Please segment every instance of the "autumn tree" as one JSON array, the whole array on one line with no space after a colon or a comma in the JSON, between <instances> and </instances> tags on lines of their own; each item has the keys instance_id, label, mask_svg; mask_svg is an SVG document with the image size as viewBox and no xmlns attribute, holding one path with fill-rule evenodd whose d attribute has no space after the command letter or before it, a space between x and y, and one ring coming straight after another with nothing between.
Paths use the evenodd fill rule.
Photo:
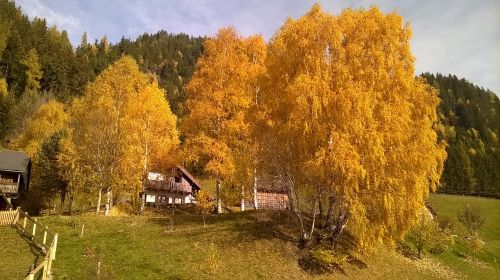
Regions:
<instances>
[{"instance_id":1,"label":"autumn tree","mask_svg":"<svg viewBox=\"0 0 500 280\"><path fill-rule=\"evenodd\" d=\"M13 140L12 147L22 150L32 157L36 157L44 141L53 134L66 128L69 120L69 116L66 112L63 104L55 100L52 100L42 105L34 112L32 116L27 119L25 127L22 133L17 138Z\"/></svg>"},{"instance_id":2,"label":"autumn tree","mask_svg":"<svg viewBox=\"0 0 500 280\"><path fill-rule=\"evenodd\" d=\"M221 194L221 185L233 178L238 167L236 159L248 152L250 129L247 114L256 94L256 79L260 73L265 52L265 45L262 37L241 38L233 28L224 28L218 31L216 37L205 40L203 56L198 60L195 73L186 88L186 100L184 107L187 113L183 121L182 132L186 137L186 149L191 160L204 167L202 168L216 180L216 195L217 213L222 213Z\"/></svg>"},{"instance_id":3,"label":"autumn tree","mask_svg":"<svg viewBox=\"0 0 500 280\"><path fill-rule=\"evenodd\" d=\"M163 95L163 91L159 89L156 81L140 71L134 59L128 56L124 56L101 73L94 82L89 84L83 97L75 101L71 109L72 119L72 133L64 143L65 154L60 158L67 167L63 169L71 184L80 185L98 194L96 213L100 211L102 190L107 194L106 207L107 214L111 201L111 191L118 188L127 193L137 194L145 173L155 164L163 160L168 161L169 154L178 143L175 125L175 120ZM84 184L72 181L84 179ZM85 174L83 178L77 174Z\"/></svg>"},{"instance_id":4,"label":"autumn tree","mask_svg":"<svg viewBox=\"0 0 500 280\"><path fill-rule=\"evenodd\" d=\"M40 81L42 77L43 73L39 59L36 49L31 49L27 54L25 58L20 63L26 67L26 71L25 91L36 91L41 88Z\"/></svg>"},{"instance_id":5,"label":"autumn tree","mask_svg":"<svg viewBox=\"0 0 500 280\"><path fill-rule=\"evenodd\" d=\"M429 191L436 188L442 171L445 155L444 146L438 142L433 126L437 119L436 110L438 99L435 91L414 75L414 59L410 50L411 29L397 13L384 14L377 8L355 10L347 9L336 17L324 12L316 3L307 14L296 20L288 19L271 40L268 49L266 64L267 80L259 97L261 109L265 114L260 129L266 148L263 153L268 172L276 174L288 192L290 208L299 220L302 241L307 242L318 225L329 234L334 244L346 226L361 250L370 248L377 243L391 244L400 239L415 221ZM311 210L310 230L306 228L302 212Z\"/></svg>"},{"instance_id":6,"label":"autumn tree","mask_svg":"<svg viewBox=\"0 0 500 280\"><path fill-rule=\"evenodd\" d=\"M141 89L135 97L130 99L125 111L122 123L124 128L123 143L127 150L120 157L120 163L122 173L119 177L141 178L140 184L133 190L138 198L142 185L145 181L149 171L155 170L160 171L165 171L171 168L175 163L177 155L176 149L179 143L178 134L176 127L176 116L172 113L169 105L165 98L165 93L159 87L155 80L152 83ZM136 169L131 169L131 167L136 167ZM143 196L143 203L145 199Z\"/></svg>"},{"instance_id":7,"label":"autumn tree","mask_svg":"<svg viewBox=\"0 0 500 280\"><path fill-rule=\"evenodd\" d=\"M196 207L198 208L202 215L203 219L203 223L204 227L206 226L205 219L205 215L210 212L213 208L213 204L208 192L205 190L200 190L196 195L196 203L197 201Z\"/></svg>"}]
</instances>

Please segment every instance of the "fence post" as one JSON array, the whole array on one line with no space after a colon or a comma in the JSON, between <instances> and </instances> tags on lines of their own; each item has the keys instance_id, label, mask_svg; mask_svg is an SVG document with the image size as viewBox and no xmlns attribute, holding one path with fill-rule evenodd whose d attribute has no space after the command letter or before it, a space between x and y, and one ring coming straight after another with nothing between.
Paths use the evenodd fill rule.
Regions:
<instances>
[{"instance_id":1,"label":"fence post","mask_svg":"<svg viewBox=\"0 0 500 280\"><path fill-rule=\"evenodd\" d=\"M33 271L34 269L34 265L32 264L28 277L28 280L34 280L34 275Z\"/></svg>"},{"instance_id":2,"label":"fence post","mask_svg":"<svg viewBox=\"0 0 500 280\"><path fill-rule=\"evenodd\" d=\"M44 280L48 279L48 263L47 258L45 258L44 263L44 265L42 273L42 280Z\"/></svg>"},{"instance_id":3,"label":"fence post","mask_svg":"<svg viewBox=\"0 0 500 280\"><path fill-rule=\"evenodd\" d=\"M19 217L20 207L17 207L15 217L13 223L13 225L16 225L18 221Z\"/></svg>"},{"instance_id":4,"label":"fence post","mask_svg":"<svg viewBox=\"0 0 500 280\"><path fill-rule=\"evenodd\" d=\"M46 243L47 232L48 228L46 227L45 227L43 239L43 245L47 244Z\"/></svg>"},{"instance_id":5,"label":"fence post","mask_svg":"<svg viewBox=\"0 0 500 280\"><path fill-rule=\"evenodd\" d=\"M33 228L32 233L33 237L35 237L36 231L36 224L37 220L35 217L34 220L35 222L33 224Z\"/></svg>"},{"instance_id":6,"label":"fence post","mask_svg":"<svg viewBox=\"0 0 500 280\"><path fill-rule=\"evenodd\" d=\"M55 248L51 247L50 246L48 254L45 260L47 264L47 270L46 274L47 278L51 277L51 273L52 261L53 249Z\"/></svg>"},{"instance_id":7,"label":"fence post","mask_svg":"<svg viewBox=\"0 0 500 280\"><path fill-rule=\"evenodd\" d=\"M58 239L58 235L59 234L55 233L53 239L53 245L52 243L53 247L52 250L53 250L52 254L52 258L50 259L55 260Z\"/></svg>"},{"instance_id":8,"label":"fence post","mask_svg":"<svg viewBox=\"0 0 500 280\"><path fill-rule=\"evenodd\" d=\"M23 224L23 228L26 229L27 219L27 218L28 217L24 216Z\"/></svg>"}]
</instances>

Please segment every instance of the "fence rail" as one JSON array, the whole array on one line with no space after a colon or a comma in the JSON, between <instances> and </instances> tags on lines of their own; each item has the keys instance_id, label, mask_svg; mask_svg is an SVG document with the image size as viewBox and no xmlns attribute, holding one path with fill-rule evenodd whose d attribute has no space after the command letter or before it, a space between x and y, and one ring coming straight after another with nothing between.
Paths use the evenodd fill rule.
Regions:
<instances>
[{"instance_id":1,"label":"fence rail","mask_svg":"<svg viewBox=\"0 0 500 280\"><path fill-rule=\"evenodd\" d=\"M16 218L18 211L16 210L9 210L5 211L0 211L0 226L12 225L15 218Z\"/></svg>"},{"instance_id":2,"label":"fence rail","mask_svg":"<svg viewBox=\"0 0 500 280\"><path fill-rule=\"evenodd\" d=\"M24 280L34 280L36 275L41 274L41 279L44 280L51 279L51 273L52 261L55 260L58 238L58 234L51 231L44 225L28 215L28 214L18 208L17 210L0 211L0 225L11 225L17 229L20 234L26 237L40 250L42 255L46 255L44 259L36 268L32 267L29 273Z\"/></svg>"}]
</instances>

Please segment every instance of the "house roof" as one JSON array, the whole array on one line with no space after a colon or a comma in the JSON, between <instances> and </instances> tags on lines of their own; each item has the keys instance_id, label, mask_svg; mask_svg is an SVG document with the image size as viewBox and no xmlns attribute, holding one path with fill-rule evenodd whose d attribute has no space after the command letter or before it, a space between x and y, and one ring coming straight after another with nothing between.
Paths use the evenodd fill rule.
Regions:
<instances>
[{"instance_id":1,"label":"house roof","mask_svg":"<svg viewBox=\"0 0 500 280\"><path fill-rule=\"evenodd\" d=\"M178 170L184 175L195 185L200 189L201 189L201 185L192 174L188 171L182 166L181 165L177 165Z\"/></svg>"},{"instance_id":2,"label":"house roof","mask_svg":"<svg viewBox=\"0 0 500 280\"><path fill-rule=\"evenodd\" d=\"M24 191L28 191L29 182L31 171L31 158L24 153L19 151L7 150L5 149L0 151L0 171L7 171L12 172L19 173L23 176Z\"/></svg>"},{"instance_id":3,"label":"house roof","mask_svg":"<svg viewBox=\"0 0 500 280\"><path fill-rule=\"evenodd\" d=\"M17 151L9 150L2 150L0 153L0 171L28 172L28 166L31 160L25 153Z\"/></svg>"}]
</instances>

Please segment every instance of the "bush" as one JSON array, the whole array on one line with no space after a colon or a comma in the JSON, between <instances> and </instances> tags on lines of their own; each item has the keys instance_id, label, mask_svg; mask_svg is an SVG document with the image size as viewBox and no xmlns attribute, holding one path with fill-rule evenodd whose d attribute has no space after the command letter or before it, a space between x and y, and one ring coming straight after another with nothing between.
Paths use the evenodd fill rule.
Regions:
<instances>
[{"instance_id":1,"label":"bush","mask_svg":"<svg viewBox=\"0 0 500 280\"><path fill-rule=\"evenodd\" d=\"M476 254L480 252L484 249L485 244L484 243L480 238L478 234L474 234L467 237L465 239L466 246L468 250L470 255Z\"/></svg>"},{"instance_id":2,"label":"bush","mask_svg":"<svg viewBox=\"0 0 500 280\"><path fill-rule=\"evenodd\" d=\"M432 216L423 211L418 221L411 230L407 233L406 238L409 242L413 244L417 250L418 258L421 258L424 251L428 251L434 254L439 254L449 249L454 243L451 229L452 227L452 223L449 218L433 219Z\"/></svg>"},{"instance_id":3,"label":"bush","mask_svg":"<svg viewBox=\"0 0 500 280\"><path fill-rule=\"evenodd\" d=\"M481 216L480 209L476 206L472 206L467 204L457 213L458 219L464 226L466 229L469 237L472 236L477 235L479 230L486 220Z\"/></svg>"}]
</instances>

